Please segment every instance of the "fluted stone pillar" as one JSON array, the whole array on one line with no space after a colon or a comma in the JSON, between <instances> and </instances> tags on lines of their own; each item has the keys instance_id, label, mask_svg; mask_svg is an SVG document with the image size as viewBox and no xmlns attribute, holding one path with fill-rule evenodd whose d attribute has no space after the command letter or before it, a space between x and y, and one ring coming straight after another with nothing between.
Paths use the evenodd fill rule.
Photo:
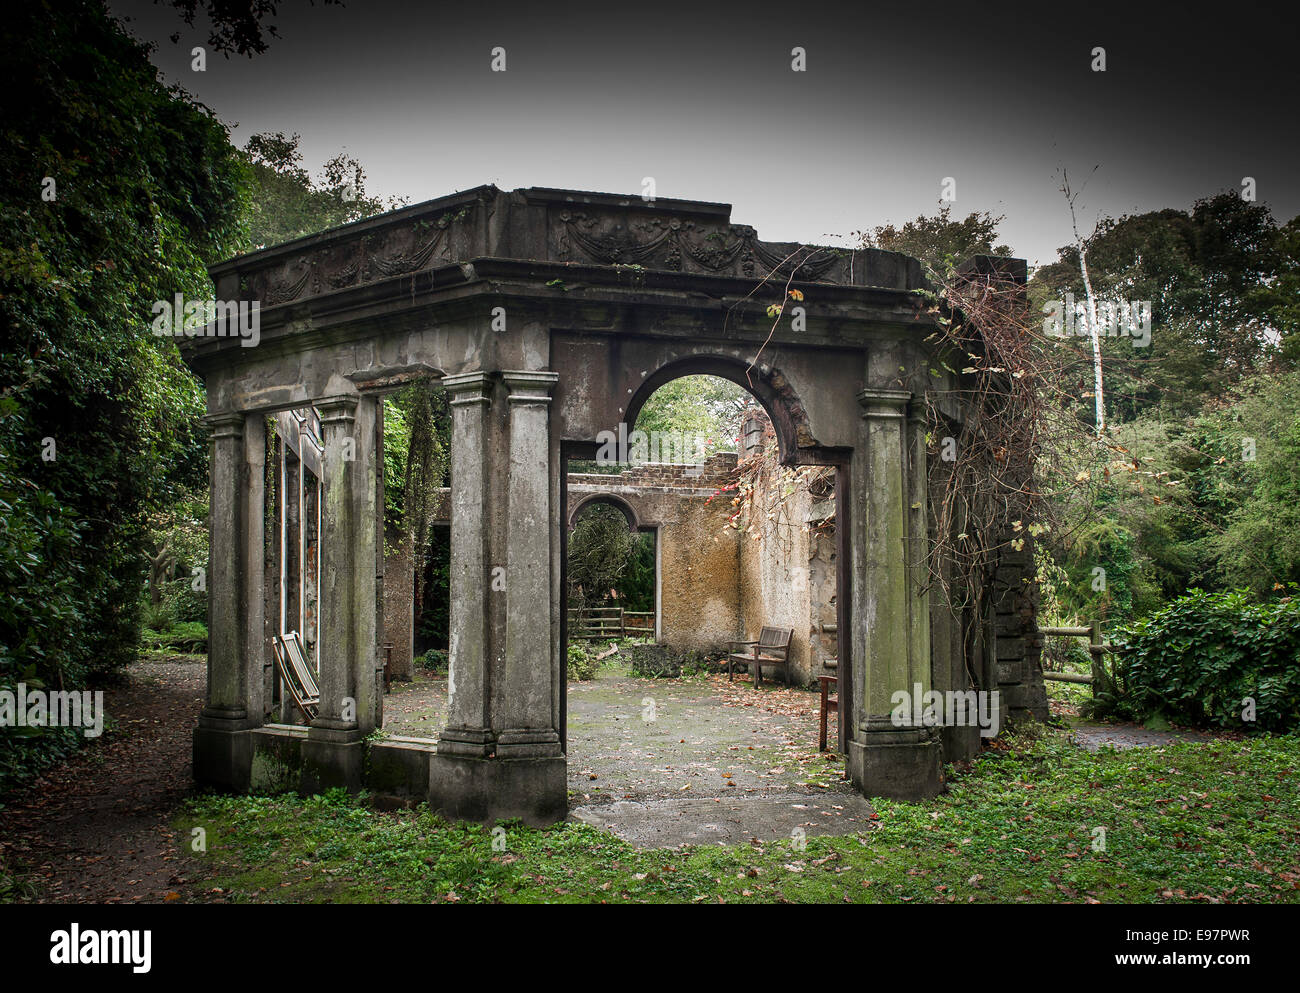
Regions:
<instances>
[{"instance_id":1,"label":"fluted stone pillar","mask_svg":"<svg viewBox=\"0 0 1300 993\"><path fill-rule=\"evenodd\" d=\"M549 409L551 391L559 376L553 372L504 372L503 377L509 392L510 448L505 586L507 604L503 707L497 737L497 756L503 758L558 756L561 752L559 734L552 721L552 668L551 611L552 598Z\"/></svg>"},{"instance_id":2,"label":"fluted stone pillar","mask_svg":"<svg viewBox=\"0 0 1300 993\"><path fill-rule=\"evenodd\" d=\"M363 738L376 728L379 663L376 652L375 553L376 532L375 399L354 394L331 397L317 402L325 444L322 472L323 500L321 550L322 587L319 614L320 704L304 745L304 789L334 786L361 788Z\"/></svg>"},{"instance_id":3,"label":"fluted stone pillar","mask_svg":"<svg viewBox=\"0 0 1300 993\"><path fill-rule=\"evenodd\" d=\"M918 584L925 544L924 465L911 457L918 440L915 422L909 423L910 391L869 387L858 394L863 416L861 443L854 455L854 499L862 517L861 540L855 541L853 601L853 680L859 708L848 755L849 776L864 794L906 799L933 795L940 787L940 751L936 730L894 716L896 692L905 691L910 697L931 690L928 605Z\"/></svg>"},{"instance_id":4,"label":"fluted stone pillar","mask_svg":"<svg viewBox=\"0 0 1300 993\"><path fill-rule=\"evenodd\" d=\"M557 374L538 371L458 374L444 379L453 411L452 488L451 660L448 721L430 762L429 804L448 817L481 821L516 818L535 824L553 823L567 815L565 764L552 707L556 667L553 660L552 613L557 594L551 554L553 505L549 402ZM492 398L503 382L508 392L505 410L492 408Z\"/></svg>"},{"instance_id":5,"label":"fluted stone pillar","mask_svg":"<svg viewBox=\"0 0 1300 993\"><path fill-rule=\"evenodd\" d=\"M262 416L229 411L203 418L210 431L210 470L209 561L207 575L209 635L206 701L194 736L193 757L196 780L207 785L243 789L248 786L251 755L247 732L263 723L263 664L264 558L263 535L265 447L265 422Z\"/></svg>"},{"instance_id":6,"label":"fluted stone pillar","mask_svg":"<svg viewBox=\"0 0 1300 993\"><path fill-rule=\"evenodd\" d=\"M451 456L451 536L448 703L447 724L439 738L439 753L483 758L492 752L494 743L490 710L491 673L488 658L488 595L491 578L487 568L487 475L484 470L493 390L492 380L483 372L474 372L444 378L443 384L449 396L452 419Z\"/></svg>"}]
</instances>

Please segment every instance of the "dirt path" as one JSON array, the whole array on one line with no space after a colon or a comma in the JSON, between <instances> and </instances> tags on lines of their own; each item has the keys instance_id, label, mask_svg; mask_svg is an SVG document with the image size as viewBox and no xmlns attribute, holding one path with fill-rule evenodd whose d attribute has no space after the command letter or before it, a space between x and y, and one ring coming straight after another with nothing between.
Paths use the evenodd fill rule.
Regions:
<instances>
[{"instance_id":1,"label":"dirt path","mask_svg":"<svg viewBox=\"0 0 1300 993\"><path fill-rule=\"evenodd\" d=\"M125 684L105 692L105 708L115 724L102 738L13 797L0 813L0 855L34 887L33 899L50 903L164 902L183 889L190 868L168 823L178 803L192 792L191 741L204 693L205 671L202 659L179 657L161 661L142 661L129 667Z\"/></svg>"}]
</instances>

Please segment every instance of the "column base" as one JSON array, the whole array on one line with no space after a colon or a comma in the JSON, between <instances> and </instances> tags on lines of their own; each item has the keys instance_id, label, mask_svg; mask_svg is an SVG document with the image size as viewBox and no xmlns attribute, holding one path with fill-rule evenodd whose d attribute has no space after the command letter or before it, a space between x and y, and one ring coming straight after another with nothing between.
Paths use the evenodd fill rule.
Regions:
<instances>
[{"instance_id":1,"label":"column base","mask_svg":"<svg viewBox=\"0 0 1300 993\"><path fill-rule=\"evenodd\" d=\"M847 762L849 778L865 797L876 796L899 800L918 800L936 796L943 789L942 766L942 746L934 728L884 731L858 732L859 737L849 743Z\"/></svg>"},{"instance_id":2,"label":"column base","mask_svg":"<svg viewBox=\"0 0 1300 993\"><path fill-rule=\"evenodd\" d=\"M509 729L499 732L496 737L495 753L498 759L517 759L548 758L562 756L562 751L558 733L553 729Z\"/></svg>"},{"instance_id":3,"label":"column base","mask_svg":"<svg viewBox=\"0 0 1300 993\"><path fill-rule=\"evenodd\" d=\"M476 758L485 758L493 754L495 747L495 738L491 729L459 727L448 727L443 729L438 738L438 752L447 755Z\"/></svg>"},{"instance_id":4,"label":"column base","mask_svg":"<svg viewBox=\"0 0 1300 993\"><path fill-rule=\"evenodd\" d=\"M444 754L439 744L439 752L430 758L428 797L430 808L449 819L486 823L517 818L532 826L545 826L564 820L568 813L566 763L563 756L502 760L464 757Z\"/></svg>"},{"instance_id":5,"label":"column base","mask_svg":"<svg viewBox=\"0 0 1300 993\"><path fill-rule=\"evenodd\" d=\"M939 728L942 750L942 761L948 763L970 760L982 750L982 739L979 726L949 726Z\"/></svg>"},{"instance_id":6,"label":"column base","mask_svg":"<svg viewBox=\"0 0 1300 993\"><path fill-rule=\"evenodd\" d=\"M350 729L334 728L313 723L301 745L302 767L301 791L305 793L316 793L333 788L342 788L350 792L359 792L363 786L365 759L365 745L360 731L354 727Z\"/></svg>"},{"instance_id":7,"label":"column base","mask_svg":"<svg viewBox=\"0 0 1300 993\"><path fill-rule=\"evenodd\" d=\"M250 734L252 730L242 727L219 727L202 721L193 734L192 758L194 779L203 786L243 793L249 788L252 753Z\"/></svg>"}]
</instances>

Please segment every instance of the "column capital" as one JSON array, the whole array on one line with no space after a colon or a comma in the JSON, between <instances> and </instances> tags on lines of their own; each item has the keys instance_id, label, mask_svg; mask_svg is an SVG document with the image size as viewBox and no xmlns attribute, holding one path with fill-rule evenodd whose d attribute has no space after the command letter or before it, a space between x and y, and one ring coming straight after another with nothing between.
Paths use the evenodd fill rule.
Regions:
<instances>
[{"instance_id":1,"label":"column capital","mask_svg":"<svg viewBox=\"0 0 1300 993\"><path fill-rule=\"evenodd\" d=\"M905 417L908 406L913 397L912 391L878 388L867 388L857 392L857 398L863 409L863 416L869 418L892 418L901 419Z\"/></svg>"},{"instance_id":2,"label":"column capital","mask_svg":"<svg viewBox=\"0 0 1300 993\"><path fill-rule=\"evenodd\" d=\"M512 403L549 403L551 391L559 379L558 373L547 371L502 371L502 377L510 392L508 400Z\"/></svg>"},{"instance_id":3,"label":"column capital","mask_svg":"<svg viewBox=\"0 0 1300 993\"><path fill-rule=\"evenodd\" d=\"M339 423L351 424L355 419L360 398L358 394L343 394L313 400L312 405L318 411L323 426L328 424Z\"/></svg>"},{"instance_id":4,"label":"column capital","mask_svg":"<svg viewBox=\"0 0 1300 993\"><path fill-rule=\"evenodd\" d=\"M246 414L239 411L224 411L205 415L201 418L201 422L207 429L213 439L228 438L238 438L242 439Z\"/></svg>"},{"instance_id":5,"label":"column capital","mask_svg":"<svg viewBox=\"0 0 1300 993\"><path fill-rule=\"evenodd\" d=\"M492 379L487 373L479 371L446 376L441 380L441 384L451 398L450 402L453 406L479 403L490 404L492 391Z\"/></svg>"}]
</instances>

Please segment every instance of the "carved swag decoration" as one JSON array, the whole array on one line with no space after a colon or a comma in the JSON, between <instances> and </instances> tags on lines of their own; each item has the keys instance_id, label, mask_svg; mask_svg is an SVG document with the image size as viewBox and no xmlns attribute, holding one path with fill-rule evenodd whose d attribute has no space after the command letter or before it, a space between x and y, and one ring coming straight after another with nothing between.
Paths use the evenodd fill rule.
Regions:
<instances>
[{"instance_id":1,"label":"carved swag decoration","mask_svg":"<svg viewBox=\"0 0 1300 993\"><path fill-rule=\"evenodd\" d=\"M750 277L756 275L819 282L829 275L839 282L846 275L835 268L845 254L835 249L807 247L796 244L765 243L757 239L754 228L740 224L710 230L689 220L653 218L632 222L625 231L619 219L564 211L558 215L562 225L557 240L560 257L571 258L575 247L590 261L610 265L632 265L676 271L720 273Z\"/></svg>"},{"instance_id":2,"label":"carved swag decoration","mask_svg":"<svg viewBox=\"0 0 1300 993\"><path fill-rule=\"evenodd\" d=\"M372 232L340 245L328 246L311 254L299 257L277 268L251 275L248 280L254 297L268 307L290 302L301 297L405 274L427 268L437 259L450 262L447 233L453 221L460 220L475 205L469 205L456 215L445 214L436 221L421 220L409 225Z\"/></svg>"}]
</instances>

